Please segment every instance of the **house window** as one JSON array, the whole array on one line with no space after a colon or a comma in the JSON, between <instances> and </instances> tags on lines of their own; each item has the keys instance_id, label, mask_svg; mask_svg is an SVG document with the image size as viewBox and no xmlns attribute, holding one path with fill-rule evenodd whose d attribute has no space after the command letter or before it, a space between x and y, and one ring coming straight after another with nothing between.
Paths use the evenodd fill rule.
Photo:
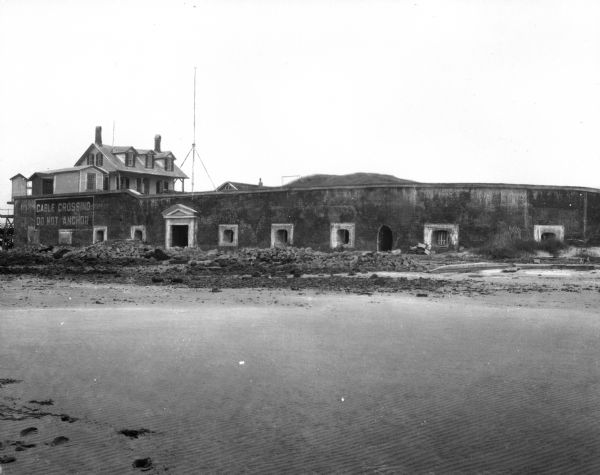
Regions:
<instances>
[{"instance_id":1,"label":"house window","mask_svg":"<svg viewBox=\"0 0 600 475\"><path fill-rule=\"evenodd\" d=\"M109 189L109 177L108 175L104 175L103 178L103 189L104 191L108 191Z\"/></svg>"},{"instance_id":2,"label":"house window","mask_svg":"<svg viewBox=\"0 0 600 475\"><path fill-rule=\"evenodd\" d=\"M165 158L165 171L173 171L173 159L171 158Z\"/></svg>"},{"instance_id":3,"label":"house window","mask_svg":"<svg viewBox=\"0 0 600 475\"><path fill-rule=\"evenodd\" d=\"M156 183L156 194L158 194L162 193L162 181L158 180Z\"/></svg>"},{"instance_id":4,"label":"house window","mask_svg":"<svg viewBox=\"0 0 600 475\"><path fill-rule=\"evenodd\" d=\"M96 156L96 166L100 166L99 167L103 166L103 155L100 153L99 152Z\"/></svg>"},{"instance_id":5,"label":"house window","mask_svg":"<svg viewBox=\"0 0 600 475\"><path fill-rule=\"evenodd\" d=\"M54 184L54 180L52 179L42 179L42 194L53 194Z\"/></svg>"},{"instance_id":6,"label":"house window","mask_svg":"<svg viewBox=\"0 0 600 475\"><path fill-rule=\"evenodd\" d=\"M86 190L88 191L92 191L96 189L96 174L92 173L87 173Z\"/></svg>"},{"instance_id":7,"label":"house window","mask_svg":"<svg viewBox=\"0 0 600 475\"><path fill-rule=\"evenodd\" d=\"M94 165L94 154L90 153L87 158L87 165Z\"/></svg>"},{"instance_id":8,"label":"house window","mask_svg":"<svg viewBox=\"0 0 600 475\"><path fill-rule=\"evenodd\" d=\"M224 225L219 225L219 246L234 247L238 245L238 225L230 224L226 224Z\"/></svg>"},{"instance_id":9,"label":"house window","mask_svg":"<svg viewBox=\"0 0 600 475\"><path fill-rule=\"evenodd\" d=\"M164 183L164 192L167 192L169 189L169 183L170 182L166 181Z\"/></svg>"},{"instance_id":10,"label":"house window","mask_svg":"<svg viewBox=\"0 0 600 475\"><path fill-rule=\"evenodd\" d=\"M59 229L58 232L58 244L65 245L71 245L72 243L72 238L73 230L69 229Z\"/></svg>"},{"instance_id":11,"label":"house window","mask_svg":"<svg viewBox=\"0 0 600 475\"><path fill-rule=\"evenodd\" d=\"M107 227L105 226L97 226L93 228L93 243L102 242L106 241L108 237L107 236Z\"/></svg>"},{"instance_id":12,"label":"house window","mask_svg":"<svg viewBox=\"0 0 600 475\"><path fill-rule=\"evenodd\" d=\"M287 223L283 224L271 224L271 247L283 247L288 246L293 244L293 237L294 225L292 224Z\"/></svg>"},{"instance_id":13,"label":"house window","mask_svg":"<svg viewBox=\"0 0 600 475\"><path fill-rule=\"evenodd\" d=\"M128 177L121 177L120 180L120 189L129 189L130 185L130 181Z\"/></svg>"},{"instance_id":14,"label":"house window","mask_svg":"<svg viewBox=\"0 0 600 475\"><path fill-rule=\"evenodd\" d=\"M126 157L126 166L130 167L134 167L135 163L134 162L134 153L130 151L131 152L127 152Z\"/></svg>"},{"instance_id":15,"label":"house window","mask_svg":"<svg viewBox=\"0 0 600 475\"><path fill-rule=\"evenodd\" d=\"M330 230L330 245L332 249L339 248L353 248L355 244L355 223L332 223Z\"/></svg>"},{"instance_id":16,"label":"house window","mask_svg":"<svg viewBox=\"0 0 600 475\"><path fill-rule=\"evenodd\" d=\"M149 153L149 154L145 156L145 168L154 168L154 158L153 154Z\"/></svg>"},{"instance_id":17,"label":"house window","mask_svg":"<svg viewBox=\"0 0 600 475\"><path fill-rule=\"evenodd\" d=\"M141 178L136 178L136 190L141 193L142 186L142 182Z\"/></svg>"}]
</instances>

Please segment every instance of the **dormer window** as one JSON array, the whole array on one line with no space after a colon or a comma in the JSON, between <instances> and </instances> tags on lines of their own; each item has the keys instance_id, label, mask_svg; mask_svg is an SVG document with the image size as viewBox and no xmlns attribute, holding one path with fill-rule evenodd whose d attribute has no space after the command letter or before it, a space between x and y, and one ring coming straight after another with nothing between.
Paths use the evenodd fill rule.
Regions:
<instances>
[{"instance_id":1,"label":"dormer window","mask_svg":"<svg viewBox=\"0 0 600 475\"><path fill-rule=\"evenodd\" d=\"M100 153L99 152L96 156L96 166L100 167L103 166L103 155Z\"/></svg>"},{"instance_id":2,"label":"dormer window","mask_svg":"<svg viewBox=\"0 0 600 475\"><path fill-rule=\"evenodd\" d=\"M154 157L152 153L149 153L149 154L145 156L145 168L154 168Z\"/></svg>"},{"instance_id":3,"label":"dormer window","mask_svg":"<svg viewBox=\"0 0 600 475\"><path fill-rule=\"evenodd\" d=\"M126 155L126 160L125 165L129 167L133 167L135 166L134 159L134 154L132 151L128 151Z\"/></svg>"},{"instance_id":4,"label":"dormer window","mask_svg":"<svg viewBox=\"0 0 600 475\"><path fill-rule=\"evenodd\" d=\"M165 171L173 171L173 162L171 158L165 158Z\"/></svg>"},{"instance_id":5,"label":"dormer window","mask_svg":"<svg viewBox=\"0 0 600 475\"><path fill-rule=\"evenodd\" d=\"M89 153L87 159L87 165L94 165L94 155L93 153Z\"/></svg>"}]
</instances>

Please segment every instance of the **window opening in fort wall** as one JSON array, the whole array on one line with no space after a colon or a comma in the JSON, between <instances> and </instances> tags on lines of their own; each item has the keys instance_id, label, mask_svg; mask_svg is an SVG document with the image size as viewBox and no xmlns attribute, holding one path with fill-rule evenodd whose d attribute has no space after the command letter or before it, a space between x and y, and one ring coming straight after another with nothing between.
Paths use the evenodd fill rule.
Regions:
<instances>
[{"instance_id":1,"label":"window opening in fort wall","mask_svg":"<svg viewBox=\"0 0 600 475\"><path fill-rule=\"evenodd\" d=\"M218 238L219 246L226 247L234 247L238 246L238 225L234 224L220 224L218 230Z\"/></svg>"},{"instance_id":2,"label":"window opening in fort wall","mask_svg":"<svg viewBox=\"0 0 600 475\"><path fill-rule=\"evenodd\" d=\"M130 233L131 239L135 241L146 242L146 226L144 225L134 225L136 226L131 226L130 231Z\"/></svg>"},{"instance_id":3,"label":"window opening in fort wall","mask_svg":"<svg viewBox=\"0 0 600 475\"><path fill-rule=\"evenodd\" d=\"M108 238L108 231L107 226L94 226L93 231L93 243L103 242L107 240Z\"/></svg>"},{"instance_id":4,"label":"window opening in fort wall","mask_svg":"<svg viewBox=\"0 0 600 475\"><path fill-rule=\"evenodd\" d=\"M332 249L339 248L354 248L355 244L355 223L332 223L330 230L330 246Z\"/></svg>"},{"instance_id":5,"label":"window opening in fort wall","mask_svg":"<svg viewBox=\"0 0 600 475\"><path fill-rule=\"evenodd\" d=\"M282 247L294 245L293 244L294 225L289 223L281 223L277 224L271 224L271 247Z\"/></svg>"},{"instance_id":6,"label":"window opening in fort wall","mask_svg":"<svg viewBox=\"0 0 600 475\"><path fill-rule=\"evenodd\" d=\"M430 246L431 248L444 249L457 249L459 242L459 226L456 224L447 224L425 224L424 229L424 244Z\"/></svg>"},{"instance_id":7,"label":"window opening in fort wall","mask_svg":"<svg viewBox=\"0 0 600 475\"><path fill-rule=\"evenodd\" d=\"M72 240L73 230L71 229L59 229L58 232L58 244L61 245L72 245Z\"/></svg>"},{"instance_id":8,"label":"window opening in fort wall","mask_svg":"<svg viewBox=\"0 0 600 475\"><path fill-rule=\"evenodd\" d=\"M539 242L551 239L555 239L559 241L564 241L564 225L534 225L534 240Z\"/></svg>"}]
</instances>

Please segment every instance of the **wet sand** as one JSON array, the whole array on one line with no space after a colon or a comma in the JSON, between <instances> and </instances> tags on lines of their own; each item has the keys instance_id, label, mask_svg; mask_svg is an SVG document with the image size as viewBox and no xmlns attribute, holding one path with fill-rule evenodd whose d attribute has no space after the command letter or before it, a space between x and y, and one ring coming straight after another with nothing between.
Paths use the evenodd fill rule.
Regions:
<instances>
[{"instance_id":1,"label":"wet sand","mask_svg":"<svg viewBox=\"0 0 600 475\"><path fill-rule=\"evenodd\" d=\"M552 290L522 294L503 292L468 297L443 293L418 297L413 293L360 295L284 290L226 289L214 293L209 289L61 282L25 276L1 279L0 314L0 378L19 380L0 387L0 457L16 457L15 462L1 464L4 473L138 473L146 467L146 473L268 472L467 473L545 472L598 472L600 468L600 321L597 312L600 294L593 279L570 292L571 284L551 282ZM119 433L122 429L149 430L135 438ZM134 460L152 459L143 467L133 467Z\"/></svg>"}]
</instances>

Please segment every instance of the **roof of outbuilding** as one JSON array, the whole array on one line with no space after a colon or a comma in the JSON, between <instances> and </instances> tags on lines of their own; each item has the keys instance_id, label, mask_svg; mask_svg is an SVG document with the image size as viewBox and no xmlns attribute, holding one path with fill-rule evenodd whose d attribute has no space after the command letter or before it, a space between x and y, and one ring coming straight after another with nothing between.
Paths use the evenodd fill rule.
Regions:
<instances>
[{"instance_id":1,"label":"roof of outbuilding","mask_svg":"<svg viewBox=\"0 0 600 475\"><path fill-rule=\"evenodd\" d=\"M227 181L222 184L216 188L216 191L226 191L227 186L230 186L235 189L232 191L245 191L266 188L268 188L262 185L251 184L239 182Z\"/></svg>"},{"instance_id":2,"label":"roof of outbuilding","mask_svg":"<svg viewBox=\"0 0 600 475\"><path fill-rule=\"evenodd\" d=\"M82 166L78 166L58 169L47 170L35 172L27 179L31 180L35 175L42 176L50 176L63 173L76 172L86 169L90 168L94 168L104 173L109 173L106 169L99 167L95 165L86 165Z\"/></svg>"}]
</instances>

